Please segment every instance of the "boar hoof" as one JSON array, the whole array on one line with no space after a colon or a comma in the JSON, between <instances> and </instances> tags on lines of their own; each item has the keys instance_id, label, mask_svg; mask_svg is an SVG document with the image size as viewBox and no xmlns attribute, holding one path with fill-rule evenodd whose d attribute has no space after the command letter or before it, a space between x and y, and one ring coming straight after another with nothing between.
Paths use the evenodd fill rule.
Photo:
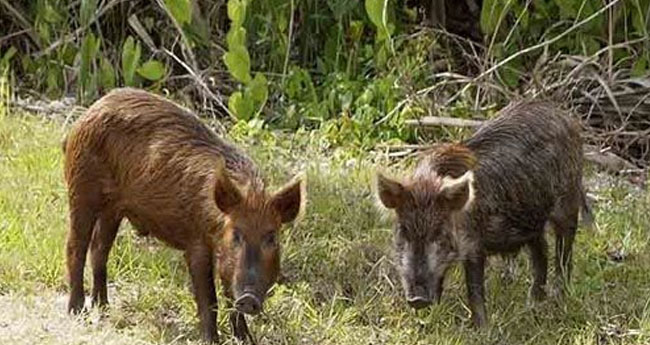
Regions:
<instances>
[{"instance_id":1,"label":"boar hoof","mask_svg":"<svg viewBox=\"0 0 650 345\"><path fill-rule=\"evenodd\" d=\"M256 296L251 293L246 293L241 296L235 301L235 306L238 311L246 314L253 315L258 315L261 311L261 304L260 300Z\"/></svg>"},{"instance_id":2,"label":"boar hoof","mask_svg":"<svg viewBox=\"0 0 650 345\"><path fill-rule=\"evenodd\" d=\"M529 293L530 298L533 303L540 302L546 299L547 294L543 287L540 287L532 286Z\"/></svg>"},{"instance_id":3,"label":"boar hoof","mask_svg":"<svg viewBox=\"0 0 650 345\"><path fill-rule=\"evenodd\" d=\"M84 305L85 299L82 295L81 297L74 298L76 297L71 297L68 304L68 312L75 315L82 313L84 310Z\"/></svg>"}]
</instances>

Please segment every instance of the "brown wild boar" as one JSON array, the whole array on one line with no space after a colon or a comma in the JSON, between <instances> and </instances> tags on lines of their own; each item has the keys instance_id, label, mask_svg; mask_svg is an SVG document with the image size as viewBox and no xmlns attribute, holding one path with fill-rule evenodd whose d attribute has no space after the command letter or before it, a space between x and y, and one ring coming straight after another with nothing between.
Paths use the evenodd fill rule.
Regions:
<instances>
[{"instance_id":1,"label":"brown wild boar","mask_svg":"<svg viewBox=\"0 0 650 345\"><path fill-rule=\"evenodd\" d=\"M445 273L452 263L459 262L464 266L466 284L473 323L480 327L487 323L484 296L484 267L488 254L511 255L524 246L529 247L533 270L532 299L537 300L544 298L547 275L547 244L543 232L548 222L552 226L556 235L555 260L558 286L561 290L570 277L572 248L580 209L588 216L582 184L582 148L579 127L570 116L551 103L527 101L512 104L503 110L497 118L484 124L471 138L460 143L440 145L424 155L410 177L402 181L378 174L376 187L379 200L386 207L395 211L394 250L407 301L413 308L422 308L441 298Z\"/></svg>"},{"instance_id":2,"label":"brown wild boar","mask_svg":"<svg viewBox=\"0 0 650 345\"><path fill-rule=\"evenodd\" d=\"M243 340L249 336L244 314L259 314L268 289L276 280L280 267L280 250L277 238L282 224L294 220L302 210L305 196L304 183L298 177L274 194L268 193L263 178L253 162L239 149L221 139L189 111L156 95L137 89L117 89L97 101L73 127L64 142L65 174L69 194L70 226L67 242L67 264L70 288L69 311L77 313L84 308L83 270L89 247L93 272L92 304L101 306L107 303L106 262L122 219L126 217L141 234L154 236L172 247L184 251L200 319L202 337L208 341L217 341L214 271L217 266L226 297L234 301L235 310L230 318L235 336Z\"/></svg>"}]
</instances>

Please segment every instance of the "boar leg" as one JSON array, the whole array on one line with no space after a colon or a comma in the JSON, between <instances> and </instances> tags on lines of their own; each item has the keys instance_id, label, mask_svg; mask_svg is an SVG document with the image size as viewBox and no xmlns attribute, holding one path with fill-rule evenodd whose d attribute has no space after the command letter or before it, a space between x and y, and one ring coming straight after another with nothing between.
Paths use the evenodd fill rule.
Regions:
<instances>
[{"instance_id":1,"label":"boar leg","mask_svg":"<svg viewBox=\"0 0 650 345\"><path fill-rule=\"evenodd\" d=\"M560 293L562 293L568 283L569 283L572 269L572 248L575 236L577 225L577 217L571 224L565 226L562 231L556 234L555 262L558 288Z\"/></svg>"},{"instance_id":2,"label":"boar leg","mask_svg":"<svg viewBox=\"0 0 650 345\"><path fill-rule=\"evenodd\" d=\"M68 269L70 289L71 289L68 305L68 311L74 313L80 313L84 306L84 292L83 279L85 262L90 240L96 220L96 211L80 202L71 203L70 212L70 229L68 235L66 247L67 269Z\"/></svg>"},{"instance_id":3,"label":"boar leg","mask_svg":"<svg viewBox=\"0 0 650 345\"><path fill-rule=\"evenodd\" d=\"M530 291L530 295L534 301L542 301L546 296L545 287L547 280L547 243L542 232L542 235L532 241L528 244L530 251L530 256L533 273L533 283Z\"/></svg>"},{"instance_id":4,"label":"boar leg","mask_svg":"<svg viewBox=\"0 0 650 345\"><path fill-rule=\"evenodd\" d=\"M214 279L212 251L208 245L200 244L187 249L185 255L191 277L193 291L198 310L201 326L202 337L205 341L217 343L218 339L216 325L217 311L216 313L217 302Z\"/></svg>"},{"instance_id":5,"label":"boar leg","mask_svg":"<svg viewBox=\"0 0 650 345\"><path fill-rule=\"evenodd\" d=\"M233 332L234 336L240 341L245 342L248 338L252 344L256 344L247 326L244 314L240 312L236 311L232 311L230 314L230 322Z\"/></svg>"},{"instance_id":6,"label":"boar leg","mask_svg":"<svg viewBox=\"0 0 650 345\"><path fill-rule=\"evenodd\" d=\"M98 227L94 230L90 246L91 254L91 260L93 272L93 280L92 301L93 305L101 307L108 303L107 294L107 269L106 267L108 256L113 244L120 224L121 218L110 212L102 212L99 218Z\"/></svg>"},{"instance_id":7,"label":"boar leg","mask_svg":"<svg viewBox=\"0 0 650 345\"><path fill-rule=\"evenodd\" d=\"M573 193L571 198L565 198L560 201L554 211L550 219L556 235L555 254L556 279L557 289L558 293L563 293L566 286L570 281L570 277L572 268L572 248L578 223L579 205L578 193Z\"/></svg>"},{"instance_id":8,"label":"boar leg","mask_svg":"<svg viewBox=\"0 0 650 345\"><path fill-rule=\"evenodd\" d=\"M475 326L482 327L487 325L487 316L485 307L484 288L484 274L485 258L482 254L475 257L472 257L464 261L464 265L466 284L472 320Z\"/></svg>"}]
</instances>

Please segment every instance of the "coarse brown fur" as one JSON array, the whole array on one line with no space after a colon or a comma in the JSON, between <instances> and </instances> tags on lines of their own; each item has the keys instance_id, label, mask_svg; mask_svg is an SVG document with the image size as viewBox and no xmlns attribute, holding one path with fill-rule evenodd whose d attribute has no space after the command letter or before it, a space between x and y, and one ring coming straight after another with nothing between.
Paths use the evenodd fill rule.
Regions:
<instances>
[{"instance_id":1,"label":"coarse brown fur","mask_svg":"<svg viewBox=\"0 0 650 345\"><path fill-rule=\"evenodd\" d=\"M410 177L400 181L379 175L377 185L378 195L383 204L396 212L395 249L399 268L409 303L418 309L441 297L445 272L451 263L460 262L464 265L472 318L476 325L484 325L487 321L484 303L484 266L487 255L494 254L510 255L526 245L530 250L534 280L530 293L534 299L544 298L547 271L546 244L544 229L548 223L554 228L556 236L556 268L560 290L569 279L571 267L571 253L580 209L588 213L582 183L582 147L579 127L569 115L550 102L531 101L514 103L502 110L498 117L482 126L472 137L462 143L441 145L426 153Z\"/></svg>"},{"instance_id":2,"label":"coarse brown fur","mask_svg":"<svg viewBox=\"0 0 650 345\"><path fill-rule=\"evenodd\" d=\"M259 170L241 150L221 139L189 111L156 95L137 89L117 89L97 101L74 126L63 143L65 156L65 177L69 191L70 227L67 243L67 262L71 289L69 311L80 312L84 302L83 275L86 252L90 246L93 274L93 304L102 305L107 303L106 286L106 261L122 219L127 218L141 235L151 235L169 245L185 252L200 317L203 337L211 342L217 340L214 271L217 260L225 294L233 300L247 294L243 312L258 313L267 290L276 279L279 271L280 253L275 237L282 224L293 220L301 210L305 184L298 178L276 193L269 193ZM237 337L244 338L249 335L243 315L235 311L231 319Z\"/></svg>"}]
</instances>

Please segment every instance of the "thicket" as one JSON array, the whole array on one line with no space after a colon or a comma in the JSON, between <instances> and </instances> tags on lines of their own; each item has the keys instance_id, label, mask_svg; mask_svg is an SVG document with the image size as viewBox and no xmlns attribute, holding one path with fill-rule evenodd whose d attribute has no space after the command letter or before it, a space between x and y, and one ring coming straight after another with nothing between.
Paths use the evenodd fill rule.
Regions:
<instances>
[{"instance_id":1,"label":"thicket","mask_svg":"<svg viewBox=\"0 0 650 345\"><path fill-rule=\"evenodd\" d=\"M414 141L417 133L403 124L405 119L437 114L460 117L485 116L509 100L524 95L548 94L566 100L597 117L599 108L602 114L603 133L630 123L607 120L606 116L623 114L617 92L640 87L629 82L648 75L650 68L650 0L465 0L465 4L480 5L480 16L466 16L480 28L482 38L478 42L455 34L452 26L444 30L420 26L425 1L444 3L448 12L459 11L462 1L337 0L0 0L0 69L17 90L28 90L53 98L74 95L79 102L89 104L113 86L133 86L170 92L195 102L200 110L237 121L263 123L276 128L321 128L333 143L350 142L366 147L391 139ZM650 100L637 97L634 110L650 111ZM616 140L596 133L593 140L616 146ZM639 159L648 152L634 152ZM637 124L635 131L648 129Z\"/></svg>"}]
</instances>

